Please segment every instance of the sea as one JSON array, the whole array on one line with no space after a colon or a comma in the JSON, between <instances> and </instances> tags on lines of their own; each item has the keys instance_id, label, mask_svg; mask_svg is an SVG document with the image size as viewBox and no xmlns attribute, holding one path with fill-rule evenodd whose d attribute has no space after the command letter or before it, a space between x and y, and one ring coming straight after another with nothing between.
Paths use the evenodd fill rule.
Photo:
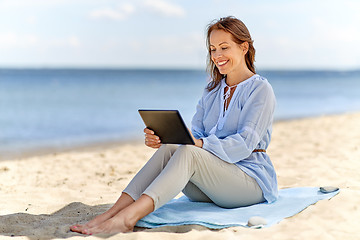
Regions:
<instances>
[{"instance_id":1,"label":"sea","mask_svg":"<svg viewBox=\"0 0 360 240\"><path fill-rule=\"evenodd\" d=\"M142 140L144 125L137 109L174 109L179 110L185 122L189 127L197 104L209 79L208 74L203 70L134 69L0 69L0 160L28 153L35 153L42 150L58 151L86 146L93 146L110 143L123 143ZM274 90L277 100L277 105L274 117L276 121L299 118L360 111L360 71L346 71L296 70L290 71L264 70L257 72L269 80Z\"/></svg>"}]
</instances>

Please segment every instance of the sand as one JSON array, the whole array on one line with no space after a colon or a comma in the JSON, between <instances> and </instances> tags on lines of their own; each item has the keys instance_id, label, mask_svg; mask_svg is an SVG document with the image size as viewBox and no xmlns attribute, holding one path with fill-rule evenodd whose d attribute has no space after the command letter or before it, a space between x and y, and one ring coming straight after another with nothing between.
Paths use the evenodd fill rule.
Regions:
<instances>
[{"instance_id":1,"label":"sand","mask_svg":"<svg viewBox=\"0 0 360 240\"><path fill-rule=\"evenodd\" d=\"M156 229L137 229L132 233L111 235L108 239L220 239L360 239L358 224L360 220L360 210L358 206L360 197L360 113L347 114L276 122L274 126L273 138L268 151L277 171L280 188L311 186L336 186L341 188L341 193L330 200L323 200L292 217L285 219L275 226L262 229L249 229L242 227L236 227L219 230L211 230L196 225L173 227L164 227ZM155 151L139 143L130 143L112 147L82 150L0 161L0 239L84 239L84 237L69 231L69 226L74 223L88 220L109 208L117 199L120 193L134 175ZM92 236L85 239L104 239L100 236Z\"/></svg>"}]
</instances>

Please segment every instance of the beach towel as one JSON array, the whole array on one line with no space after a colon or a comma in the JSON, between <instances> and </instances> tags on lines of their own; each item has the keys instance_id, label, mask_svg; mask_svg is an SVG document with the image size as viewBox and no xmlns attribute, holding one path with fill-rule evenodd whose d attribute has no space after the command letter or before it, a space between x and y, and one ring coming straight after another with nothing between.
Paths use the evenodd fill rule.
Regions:
<instances>
[{"instance_id":1,"label":"beach towel","mask_svg":"<svg viewBox=\"0 0 360 240\"><path fill-rule=\"evenodd\" d=\"M219 229L237 226L242 226L247 227L248 221L251 217L257 216L266 220L266 224L259 227L269 227L279 222L283 219L294 215L320 200L333 198L339 191L328 193L322 193L317 187L302 187L298 188L291 188L279 190L279 197L274 203L262 203L250 206L231 209L222 208L212 203L198 202L192 202L185 196L173 200L163 206L139 221L135 226L149 228L154 228L166 226L173 226L194 224L204 226L211 229Z\"/></svg>"}]
</instances>

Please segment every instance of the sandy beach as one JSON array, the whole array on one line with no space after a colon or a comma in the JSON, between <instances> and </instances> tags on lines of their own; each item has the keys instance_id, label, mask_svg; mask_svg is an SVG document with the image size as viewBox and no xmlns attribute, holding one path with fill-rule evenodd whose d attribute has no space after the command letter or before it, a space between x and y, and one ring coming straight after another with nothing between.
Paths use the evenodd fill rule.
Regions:
<instances>
[{"instance_id":1,"label":"sandy beach","mask_svg":"<svg viewBox=\"0 0 360 240\"><path fill-rule=\"evenodd\" d=\"M360 217L360 210L358 206L360 198L360 143L360 113L345 114L275 122L273 136L268 152L277 171L279 188L314 186L338 186L342 191L330 200L324 200L312 205L295 216L285 219L275 226L262 229L249 229L242 227L236 227L219 230L210 230L204 227L194 225L174 227L165 227L154 229L137 229L134 233L112 235L107 239L207 239L332 239L360 239L360 233L357 228ZM0 239L84 239L84 236L69 231L69 225L88 220L110 207L134 175L155 151L140 143L130 143L117 146L73 151L0 161ZM90 236L85 239L104 239L100 236Z\"/></svg>"}]
</instances>

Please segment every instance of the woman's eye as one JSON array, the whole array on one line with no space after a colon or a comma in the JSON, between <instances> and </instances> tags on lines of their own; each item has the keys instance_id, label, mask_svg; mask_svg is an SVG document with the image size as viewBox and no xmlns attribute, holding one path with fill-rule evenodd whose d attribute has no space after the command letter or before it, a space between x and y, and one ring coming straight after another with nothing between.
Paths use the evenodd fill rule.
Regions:
<instances>
[{"instance_id":1,"label":"woman's eye","mask_svg":"<svg viewBox=\"0 0 360 240\"><path fill-rule=\"evenodd\" d=\"M222 50L224 50L228 49L228 47L222 47Z\"/></svg>"},{"instance_id":2,"label":"woman's eye","mask_svg":"<svg viewBox=\"0 0 360 240\"><path fill-rule=\"evenodd\" d=\"M210 49L211 52L215 52L215 49Z\"/></svg>"}]
</instances>

